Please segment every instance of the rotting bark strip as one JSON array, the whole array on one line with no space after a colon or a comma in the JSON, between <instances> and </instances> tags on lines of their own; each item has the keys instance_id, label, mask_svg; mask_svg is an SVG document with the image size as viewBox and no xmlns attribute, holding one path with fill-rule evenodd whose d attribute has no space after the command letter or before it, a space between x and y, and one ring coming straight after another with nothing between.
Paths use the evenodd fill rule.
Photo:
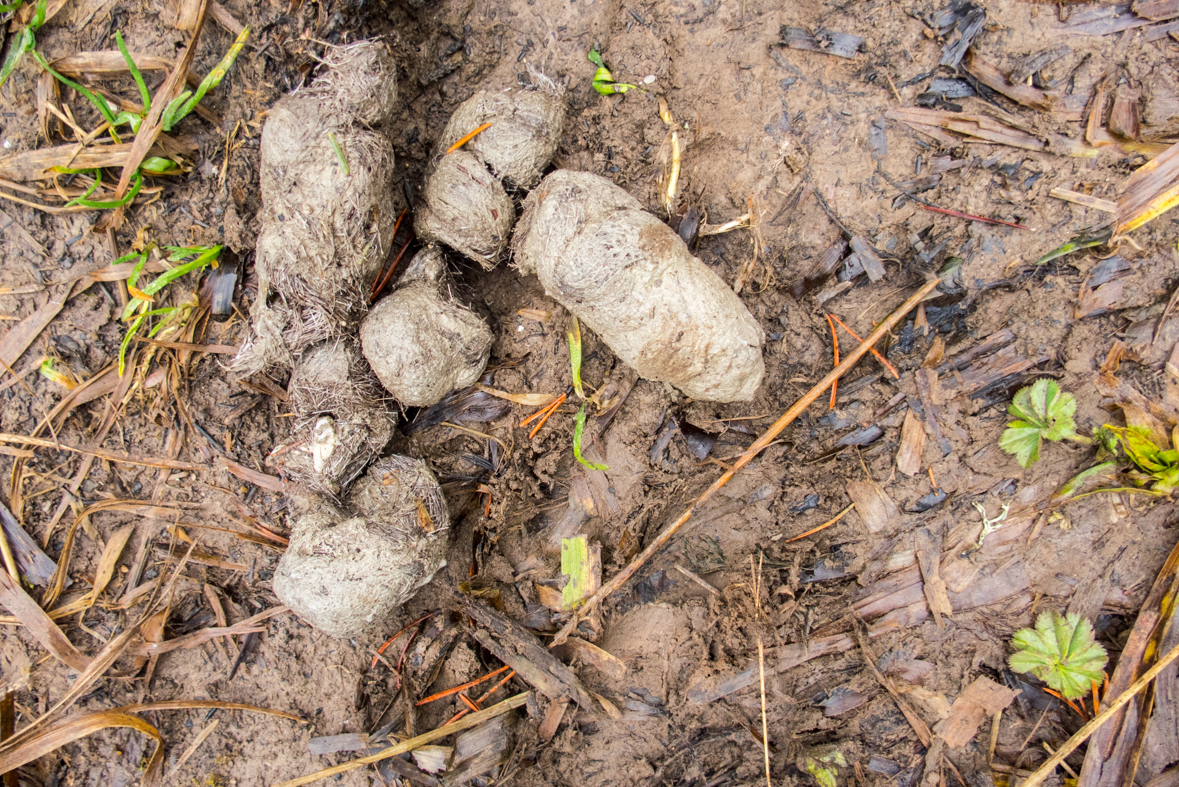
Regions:
<instances>
[{"instance_id":1,"label":"rotting bark strip","mask_svg":"<svg viewBox=\"0 0 1179 787\"><path fill-rule=\"evenodd\" d=\"M938 286L939 280L935 278L927 282L886 319L837 366L781 416L734 464L711 485L673 522L664 529L627 567L617 574L584 603L557 634L552 645L564 643L589 612L626 583L642 565L664 546L677 531L692 518L696 511L733 477L743 467L759 454L789 425L841 377L851 370L868 351L899 323Z\"/></svg>"}]
</instances>

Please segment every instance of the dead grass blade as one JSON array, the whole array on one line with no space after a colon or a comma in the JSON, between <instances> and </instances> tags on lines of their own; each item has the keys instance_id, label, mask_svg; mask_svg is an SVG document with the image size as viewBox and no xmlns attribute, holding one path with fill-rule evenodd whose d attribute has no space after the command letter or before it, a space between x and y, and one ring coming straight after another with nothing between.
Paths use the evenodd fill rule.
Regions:
<instances>
[{"instance_id":1,"label":"dead grass blade","mask_svg":"<svg viewBox=\"0 0 1179 787\"><path fill-rule=\"evenodd\" d=\"M160 642L146 642L131 648L130 652L137 656L155 657L174 650L190 648L212 640L218 637L242 635L261 632L266 629L258 626L262 621L289 611L286 606L279 606L227 627L210 627L173 639Z\"/></svg>"},{"instance_id":2,"label":"dead grass blade","mask_svg":"<svg viewBox=\"0 0 1179 787\"><path fill-rule=\"evenodd\" d=\"M1003 95L1020 104L1045 112L1051 112L1058 108L1058 100L1054 96L1023 82L1013 84L998 67L976 55L973 49L968 49L963 63L966 70L982 83Z\"/></svg>"},{"instance_id":3,"label":"dead grass blade","mask_svg":"<svg viewBox=\"0 0 1179 787\"><path fill-rule=\"evenodd\" d=\"M127 542L134 531L135 525L129 524L117 530L109 537L100 557L94 584L88 598L88 606L93 605L112 578L118 561Z\"/></svg>"},{"instance_id":4,"label":"dead grass blade","mask_svg":"<svg viewBox=\"0 0 1179 787\"><path fill-rule=\"evenodd\" d=\"M899 121L944 129L975 138L1023 149L1038 151L1046 150L1049 146L1046 141L1021 130L1003 124L986 115L966 113L954 113L928 109L914 108L895 108L884 112L887 118Z\"/></svg>"},{"instance_id":5,"label":"dead grass blade","mask_svg":"<svg viewBox=\"0 0 1179 787\"><path fill-rule=\"evenodd\" d=\"M554 638L553 645L565 642L582 619L602 601L624 585L636 571L667 543L676 532L720 489L742 468L777 438L779 434L811 405L815 400L853 367L889 331L898 324L938 286L938 280L930 280L887 318L837 366L772 424L737 460L734 465L709 486L676 520L669 525L626 567L605 584L581 606Z\"/></svg>"},{"instance_id":6,"label":"dead grass blade","mask_svg":"<svg viewBox=\"0 0 1179 787\"><path fill-rule=\"evenodd\" d=\"M1179 204L1179 143L1175 143L1157 158L1141 167L1130 176L1125 185L1122 198L1118 200L1114 237L1131 231L1154 219Z\"/></svg>"},{"instance_id":7,"label":"dead grass blade","mask_svg":"<svg viewBox=\"0 0 1179 787\"><path fill-rule=\"evenodd\" d=\"M55 59L49 63L58 72L68 77L79 78L84 75L111 75L128 73L128 64L119 50L104 50L102 51L82 52ZM142 52L131 52L132 59L141 72L154 70L169 71L174 65L174 61Z\"/></svg>"},{"instance_id":8,"label":"dead grass blade","mask_svg":"<svg viewBox=\"0 0 1179 787\"><path fill-rule=\"evenodd\" d=\"M19 585L6 571L0 571L0 603L17 617L29 631L52 655L78 672L83 672L91 665L91 660L75 648L66 636L44 611Z\"/></svg>"},{"instance_id":9,"label":"dead grass blade","mask_svg":"<svg viewBox=\"0 0 1179 787\"><path fill-rule=\"evenodd\" d=\"M113 462L159 468L194 471L204 469L203 465L162 458L137 458L125 453L98 448L87 448L70 445L47 439L4 433L0 433L0 442L30 445L68 451L91 456Z\"/></svg>"},{"instance_id":10,"label":"dead grass blade","mask_svg":"<svg viewBox=\"0 0 1179 787\"><path fill-rule=\"evenodd\" d=\"M239 478L261 488L280 493L284 491L284 484L280 478L260 472L224 457L220 457L219 461L230 473Z\"/></svg>"},{"instance_id":11,"label":"dead grass blade","mask_svg":"<svg viewBox=\"0 0 1179 787\"><path fill-rule=\"evenodd\" d=\"M202 709L242 710L280 717L305 725L309 721L297 715L286 712L247 704L214 700L197 700L172 700L132 704L119 707L114 710L130 714L154 711Z\"/></svg>"},{"instance_id":12,"label":"dead grass blade","mask_svg":"<svg viewBox=\"0 0 1179 787\"><path fill-rule=\"evenodd\" d=\"M157 744L149 760L141 783L146 786L158 784L164 759L163 740L156 727L136 716L109 710L74 715L30 736L20 745L5 751L0 751L0 772L14 770L79 739L109 728L132 728L154 739Z\"/></svg>"},{"instance_id":13,"label":"dead grass blade","mask_svg":"<svg viewBox=\"0 0 1179 787\"><path fill-rule=\"evenodd\" d=\"M11 154L0 159L0 178L16 182L32 182L52 179L55 174L53 167L76 169L96 169L121 166L126 163L132 151L133 143L126 143L83 147L77 143L63 145Z\"/></svg>"},{"instance_id":14,"label":"dead grass blade","mask_svg":"<svg viewBox=\"0 0 1179 787\"><path fill-rule=\"evenodd\" d=\"M483 710L471 714L431 731L404 741L380 752L277 784L275 787L298 787L408 752L454 733L474 727L509 711L524 706L532 692L523 692Z\"/></svg>"},{"instance_id":15,"label":"dead grass blade","mask_svg":"<svg viewBox=\"0 0 1179 787\"><path fill-rule=\"evenodd\" d=\"M475 387L479 390L492 396L526 406L533 407L542 407L552 403L559 397L555 394L516 394L498 390L478 383Z\"/></svg>"}]
</instances>

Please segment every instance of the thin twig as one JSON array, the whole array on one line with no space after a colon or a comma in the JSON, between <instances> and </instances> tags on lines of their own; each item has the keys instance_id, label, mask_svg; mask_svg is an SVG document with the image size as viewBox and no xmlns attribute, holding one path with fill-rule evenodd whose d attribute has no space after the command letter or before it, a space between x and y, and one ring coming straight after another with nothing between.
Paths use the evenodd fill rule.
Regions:
<instances>
[{"instance_id":1,"label":"thin twig","mask_svg":"<svg viewBox=\"0 0 1179 787\"><path fill-rule=\"evenodd\" d=\"M465 135L446 150L447 155L459 149L468 142L484 131L493 126L492 122L487 122Z\"/></svg>"},{"instance_id":2,"label":"thin twig","mask_svg":"<svg viewBox=\"0 0 1179 787\"><path fill-rule=\"evenodd\" d=\"M763 450L837 380L844 375L882 338L898 324L938 286L938 280L932 278L877 327L870 336L853 350L844 360L783 414L734 464L732 469L725 472L696 499L675 521L670 524L624 569L607 582L581 606L554 638L553 645L565 642L581 620L602 601L624 585L642 565L664 546L679 529L720 489L743 467Z\"/></svg>"},{"instance_id":3,"label":"thin twig","mask_svg":"<svg viewBox=\"0 0 1179 787\"><path fill-rule=\"evenodd\" d=\"M764 559L764 553L759 558L758 564L755 568L752 554L750 559L752 578L752 592L754 597L755 615L755 631L758 650L762 735L764 765L767 787L772 787L770 771L770 766L765 683L764 646L760 631L762 620L762 612L760 603L761 583L761 566Z\"/></svg>"},{"instance_id":4,"label":"thin twig","mask_svg":"<svg viewBox=\"0 0 1179 787\"><path fill-rule=\"evenodd\" d=\"M785 543L792 543L819 532L841 520L845 515L855 507L855 503L852 503L844 509L832 519L812 529L789 539Z\"/></svg>"}]
</instances>

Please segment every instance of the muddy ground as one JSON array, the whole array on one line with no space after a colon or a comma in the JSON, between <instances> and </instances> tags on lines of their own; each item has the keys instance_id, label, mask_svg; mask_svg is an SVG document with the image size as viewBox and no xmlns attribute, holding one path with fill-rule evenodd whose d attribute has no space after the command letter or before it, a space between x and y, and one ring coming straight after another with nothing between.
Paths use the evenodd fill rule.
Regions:
<instances>
[{"instance_id":1,"label":"muddy ground","mask_svg":"<svg viewBox=\"0 0 1179 787\"><path fill-rule=\"evenodd\" d=\"M935 2L771 3L760 0L689 0L655 3L519 0L251 4L227 0L227 11L256 32L225 83L205 100L221 125L192 117L181 130L199 149L190 175L167 183L158 200L129 209L117 239L121 251L144 226L163 244L225 243L247 251L256 236L258 139L267 106L309 78L324 45L382 36L401 68L395 151L410 196L450 111L480 87L514 84L529 64L569 83L569 122L554 165L605 175L657 212L665 129L655 99L665 97L687 140L680 193L717 225L752 210L760 216L758 262L741 296L766 331L766 379L754 401L730 406L688 401L668 386L636 380L593 335L587 337L586 383L632 389L612 422L586 429L610 471L590 475L572 460L570 412L561 412L530 442L518 406L471 428L500 439L509 450L443 425L396 437L390 449L427 459L446 485L454 524L447 567L381 630L355 642L327 638L287 614L270 620L232 679L228 677L242 638L162 655L148 680L127 659L78 704L90 710L149 700L205 697L297 712L307 725L247 713L153 712L173 763L214 717L221 723L171 779L178 784L270 784L353 757L308 752L312 737L406 728L389 667L370 668L375 648L405 625L435 611L406 656L423 653L445 619L441 589L472 583L542 635L557 629L536 588L560 575L551 535L586 482L598 511L581 529L602 547L604 577L613 576L771 423L833 366L827 310L863 336L949 258L961 257L960 291L927 304L924 329L910 317L886 347L899 381L869 357L843 382L833 411L824 396L740 474L602 610L597 644L629 665L621 678L573 660L583 681L622 713L569 712L551 741L538 737L539 718L519 716L504 763L479 783L590 785L753 784L763 780L757 681L718 689L756 660L758 633L765 643L770 758L774 784L812 784L800 768L807 753L832 743L848 760L839 783L918 784L925 749L852 646L809 660L792 657L800 646L851 632L850 607L875 624L873 650L931 726L978 675L1004 682L1010 635L1046 607L1089 615L1113 657L1176 536L1172 503L1101 494L1066 507L1061 521L1037 514L1062 482L1091 462L1091 450L1055 444L1026 472L997 447L1012 392L1047 374L1078 397L1077 423L1086 430L1117 418L1093 383L1110 350L1132 325L1156 320L1179 276L1174 213L1135 232L1114 302L1081 317L1078 304L1107 249L1033 266L1035 260L1107 215L1047 196L1057 186L1112 200L1141 159L1107 147L1090 159L928 136L883 115L890 108L913 105L942 54L942 42L919 18L940 9ZM81 507L110 497L187 504L172 514L98 512L81 532L69 569L76 588L88 588L104 541L121 525L136 525L106 599L120 599L134 557L146 554L145 580L160 575L173 524L200 538L200 548L238 567L188 566L169 618L169 637L213 622L202 584L212 585L233 623L277 604L269 585L279 550L228 534L249 517L283 534L288 526L283 495L245 483L217 464L222 456L268 474L267 454L286 437L284 402L234 381L222 368L226 355L197 355L179 392L196 432L161 389L137 385L104 446L198 463L204 470L177 472L95 461L73 501ZM1050 72L1084 94L1108 70L1139 86L1174 89L1175 41L1059 34L1056 6L992 1L974 50L1002 66L1052 46L1072 49ZM565 312L507 264L488 273L455 259L451 267L494 327L494 388L555 393L568 385ZM64 391L34 371L44 355L86 378L114 360L122 337L116 284L99 283L72 298L3 380L0 432L29 434ZM0 287L1 315L12 326L45 304L54 283L107 266L113 257L96 212L55 216L6 202ZM185 39L167 6L75 0L36 36L46 57L110 48L119 29L136 50L174 56ZM134 784L151 742L130 730L107 730L58 750L25 769L22 784ZM1081 719L1029 684L1002 717L992 756L1001 765L1035 766ZM940 626L906 601L869 604L914 571L914 535L922 528L947 549L960 545L952 587L958 612ZM17 682L18 727L60 699L72 674L17 628L6 628L0 652L6 682ZM80 465L78 456L41 449L24 467L22 523L57 558L71 513L50 534L46 527ZM886 276L872 283L864 275L820 305L836 276L796 294L791 289L842 234L820 203L884 254ZM0 93L5 151L40 147L33 90L37 69L28 59ZM500 664L464 634L431 683L408 688L418 697L481 676ZM1153 401L1168 401L1162 362L1171 346L1147 347L1133 340L1118 375ZM854 59L780 47L780 25L837 30L867 39ZM749 230L702 238L696 254L730 284L755 252ZM848 483L876 481L896 508L879 530L854 511L812 538L790 539L832 518L850 503ZM129 622L129 611L99 607L60 622L74 643L91 654ZM923 362L967 351L1006 329L1013 335L994 371L925 373ZM994 98L952 99L970 111L992 106L1039 130L1081 138L1082 124ZM941 180L919 196L933 204L1031 227L989 225L925 211L892 185L933 174ZM987 784L990 722L950 758L971 784ZM590 87L589 48L599 48L616 77L650 90L603 98ZM897 471L902 425L911 411L927 434L918 473ZM107 399L74 409L59 436L78 445L92 438ZM216 62L233 37L210 21L195 64L202 74ZM418 710L412 730L432 730L463 707L453 697ZM980 550L967 550L982 525L975 501L992 516L1009 504L1008 523ZM237 346L245 327L210 322L199 343ZM755 623L749 558L761 562L763 622ZM338 784L394 783L400 776L357 769ZM839 439L875 425L880 438L837 451ZM703 429L717 437L707 459L693 455ZM553 313L544 324L517 314L526 307ZM677 564L704 578L712 592L689 579ZM517 679L497 699L528 688ZM937 488L947 499L926 510ZM0 455L6 479L14 458Z\"/></svg>"}]
</instances>

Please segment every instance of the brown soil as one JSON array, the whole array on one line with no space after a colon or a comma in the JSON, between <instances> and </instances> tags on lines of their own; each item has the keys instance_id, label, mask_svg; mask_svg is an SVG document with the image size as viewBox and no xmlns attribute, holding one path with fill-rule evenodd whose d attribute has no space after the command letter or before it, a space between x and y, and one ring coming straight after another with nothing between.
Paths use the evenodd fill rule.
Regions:
<instances>
[{"instance_id":1,"label":"brown soil","mask_svg":"<svg viewBox=\"0 0 1179 787\"><path fill-rule=\"evenodd\" d=\"M561 576L551 534L565 516L568 496L587 478L599 511L581 527L602 549L604 577L613 576L722 471L693 455L681 431L653 451L670 420L719 435L710 456L727 464L832 367L827 310L864 336L948 257L962 257L961 293L930 302L924 334L909 319L886 348L899 382L869 357L842 383L834 411L823 396L604 607L597 644L628 664L621 680L574 661L582 681L621 711L621 719L570 710L552 741L538 738L539 718L521 717L503 776L525 785L757 784L763 779L757 680L732 693L712 690L756 662L758 633L767 649L766 697L774 783L809 783L798 765L812 748L834 743L869 784L917 784L924 750L855 647L793 665L787 648L851 631L848 608L911 571L915 532L924 527L948 549L960 543L953 598L978 597L940 627L922 614L876 634L873 647L930 725L979 674L1004 682L1010 635L1045 607L1087 614L1114 656L1175 537L1171 503L1101 494L1068 506L1064 522L1032 515L1062 482L1093 461L1090 449L1055 444L1026 472L997 447L1012 392L1043 374L1075 393L1083 431L1115 419L1093 381L1113 345L1132 324L1156 320L1177 278L1174 212L1135 232L1131 268L1113 308L1077 318L1078 295L1101 261L1085 251L1036 268L1033 261L1106 216L1047 196L1057 186L1112 200L1136 164L1107 147L1092 160L976 143L941 144L883 116L889 108L914 104L942 50L918 17L940 7L903 0L850 4L689 1L628 5L612 0L446 0L436 3L251 4L227 0L228 11L257 32L227 79L205 102L222 124L191 117L181 129L200 148L192 176L169 184L158 201L129 209L118 248L148 225L162 244L222 243L247 251L256 240L258 138L266 107L309 77L323 43L384 36L402 69L394 137L398 167L411 194L452 109L482 87L526 78L524 61L569 83L569 120L554 165L605 175L657 213L664 127L655 96L665 96L687 142L680 192L716 225L756 208L764 247L742 298L767 333L766 378L754 402L730 406L688 401L668 387L639 380L605 431L591 419L586 438L610 471L590 476L573 461L569 407L529 442L520 406L472 428L500 438L510 451L442 425L394 439L389 450L425 459L445 484L452 522L448 565L382 631L360 640L333 640L286 614L272 619L232 679L229 675L241 638L162 655L151 677L108 677L77 704L90 711L150 699L214 698L300 713L306 726L249 713L153 712L173 763L213 717L222 721L175 777L178 784L270 784L346 760L353 754L310 755L311 738L377 729L397 689L386 665L368 668L383 640L444 603L440 590L466 583L498 591L507 615L555 632L533 582ZM196 473L96 462L78 491L77 505L110 497L191 504L173 517L100 512L81 530L69 571L76 589L89 587L105 539L128 522L137 525L106 598L120 598L133 557L147 548L146 580L158 576L176 523L210 552L246 570L191 565L172 605L168 637L214 623L201 584L216 587L232 623L277 604L269 585L280 553L214 528L238 528L245 517L286 533L287 499L226 473L220 456L267 473L266 456L289 436L284 402L242 387L223 370L224 355L197 357L180 395L197 434L159 388L137 388L104 445L138 455L173 456L208 467ZM568 386L567 315L530 276L455 264L462 295L490 315L495 389L556 393ZM44 355L86 377L115 359L122 336L116 285L96 284L73 298L39 337L0 384L0 431L29 435L63 390L31 370ZM1054 37L1055 6L993 2L975 50L999 65L1062 42L1073 48L1056 75L1081 64L1079 87L1123 66L1134 84L1176 64L1176 44L1127 36ZM58 217L4 203L0 288L50 284L109 265L112 254L92 212ZM166 9L76 0L36 36L45 57L110 48L119 29L135 50L173 56L184 39ZM138 732L110 729L62 748L25 769L30 784L133 784L151 746ZM884 279L865 279L820 306L817 289L795 298L790 288L842 234L820 205L821 196L844 225L886 254ZM17 693L18 729L64 695L72 676L20 628L6 628L0 648L6 682L33 670ZM23 524L56 558L71 514L51 534L45 529L78 467L77 456L42 449L25 465ZM1027 684L1000 726L995 760L1013 764L1022 745L1057 744L1079 724L1076 716ZM947 358L1009 328L1011 359L1030 361L982 390L946 369L930 393L917 379L935 342L945 341ZM0 93L5 150L40 147L29 58ZM849 483L874 479L900 512L875 533L856 511L814 537L789 541L847 507ZM940 155L961 163L921 197L936 205L1027 225L1035 231L969 222L898 202L897 183L927 175ZM419 697L479 676L500 664L462 631L432 683L412 687ZM863 35L866 49L853 60L777 46L780 24ZM730 284L753 255L749 231L704 237L695 253ZM100 607L60 622L75 645L90 654L129 623L128 613ZM1152 348L1141 341L1117 374L1155 402L1170 384L1157 372L1172 347ZM896 471L905 412L925 412L937 407L916 475ZM590 387L635 381L596 337L586 334L584 377ZM590 87L589 48L598 47L618 80L647 83L650 92L603 98ZM107 399L76 408L59 435L67 443L91 439ZM1082 127L996 98L996 104L1036 129L1081 137ZM986 773L989 723L951 758L964 774ZM204 74L233 37L209 21L195 66ZM1009 503L1011 525L971 552L981 522L974 501L992 516ZM0 294L3 319L28 317L50 294ZM463 707L452 698L418 710L414 730L432 730ZM238 345L243 323L209 324L202 343ZM749 558L762 562L764 624L755 624ZM875 423L881 439L832 454L838 439ZM424 628L406 658L426 658L438 627ZM918 511L934 483L950 496L939 507ZM945 248L929 263L914 252L913 238ZM712 595L675 568L690 568L721 592ZM369 785L373 771L355 770L337 783ZM520 308L553 312L547 324L519 316ZM494 490L489 517L476 482ZM857 609L871 624L891 608ZM384 655L394 663L405 638ZM986 103L957 98L972 112Z\"/></svg>"}]
</instances>

